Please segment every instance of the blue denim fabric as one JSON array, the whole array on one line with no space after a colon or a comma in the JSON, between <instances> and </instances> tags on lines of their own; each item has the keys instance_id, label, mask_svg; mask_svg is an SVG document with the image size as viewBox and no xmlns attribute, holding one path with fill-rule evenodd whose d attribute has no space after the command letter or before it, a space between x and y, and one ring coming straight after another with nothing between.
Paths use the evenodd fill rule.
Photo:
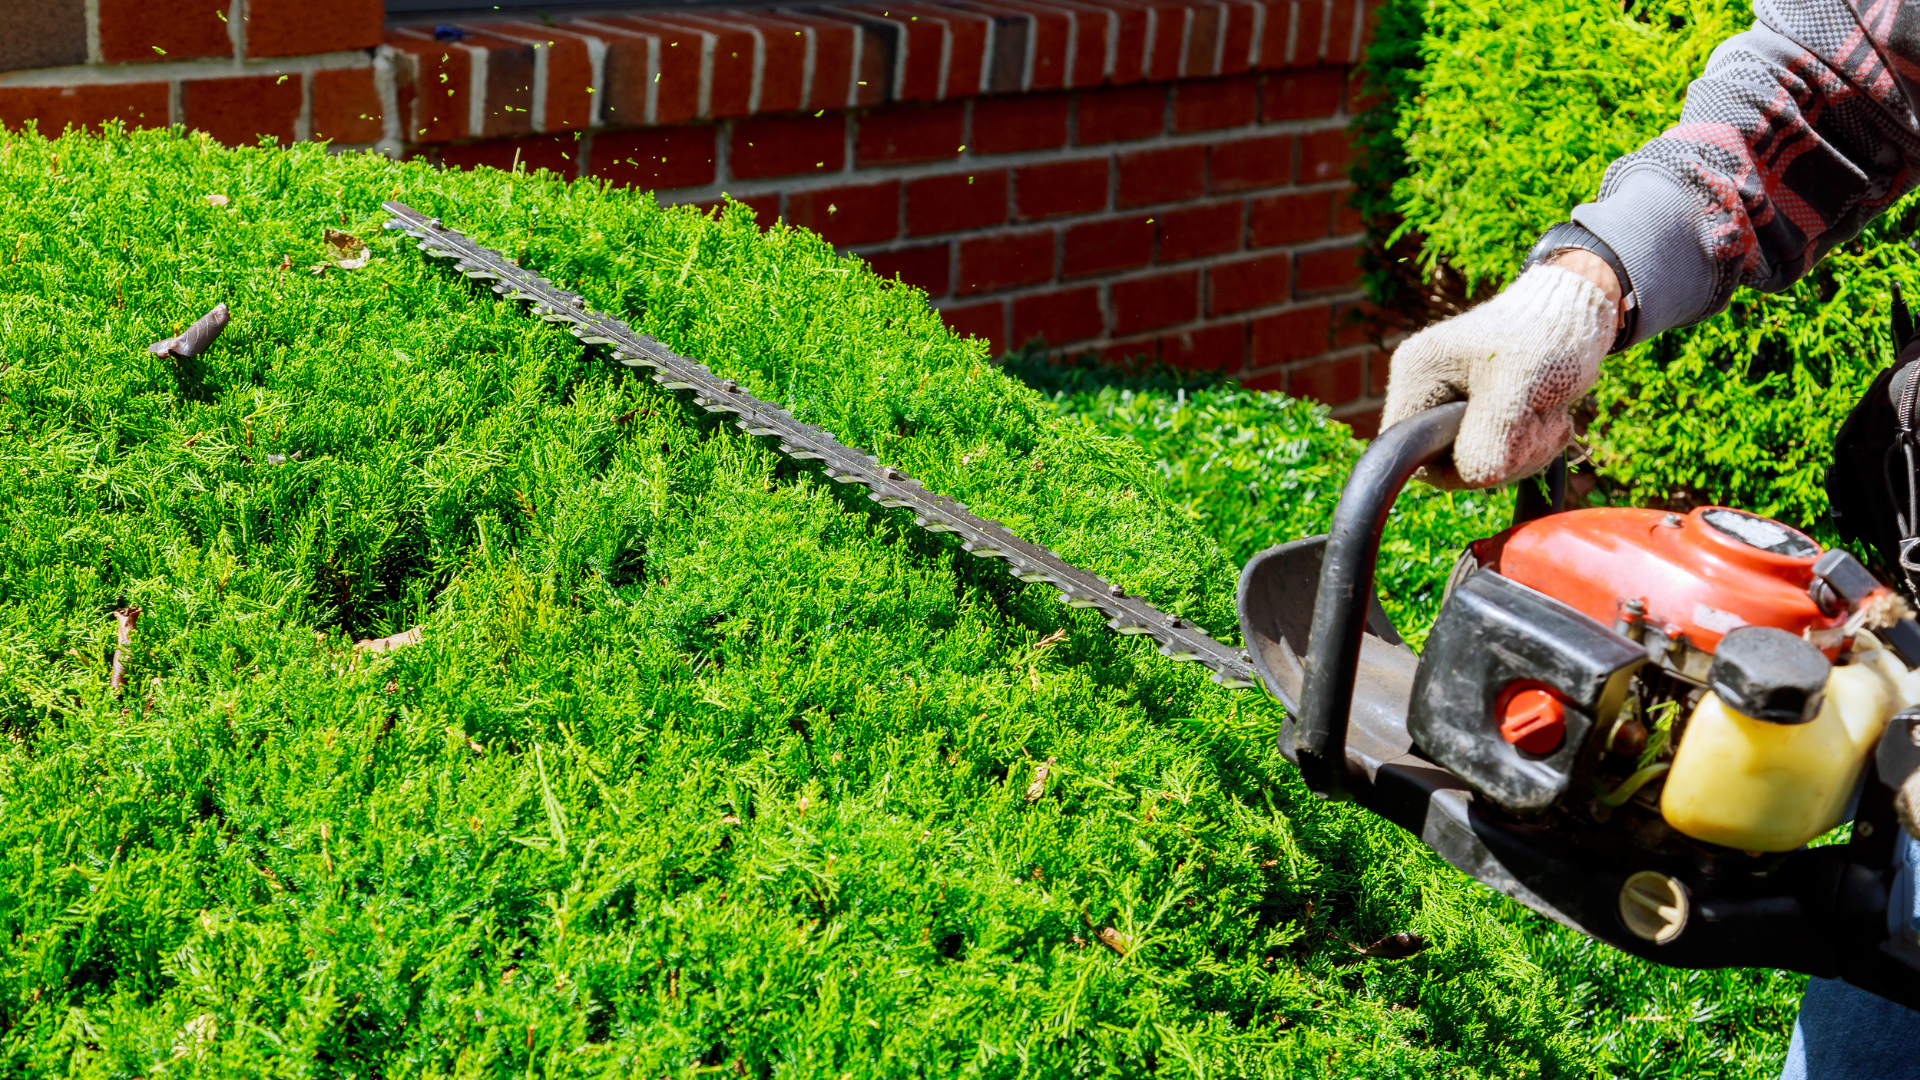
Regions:
<instances>
[{"instance_id":1,"label":"blue denim fabric","mask_svg":"<svg viewBox=\"0 0 1920 1080\"><path fill-rule=\"evenodd\" d=\"M1795 1025L1781 1080L1920 1080L1920 1014L1839 981L1815 978L1809 980ZM1908 837L1897 857L1904 862L1890 898L1888 918L1891 942L1896 950L1920 956L1920 891L1915 888L1916 873L1920 868L1920 844Z\"/></svg>"}]
</instances>

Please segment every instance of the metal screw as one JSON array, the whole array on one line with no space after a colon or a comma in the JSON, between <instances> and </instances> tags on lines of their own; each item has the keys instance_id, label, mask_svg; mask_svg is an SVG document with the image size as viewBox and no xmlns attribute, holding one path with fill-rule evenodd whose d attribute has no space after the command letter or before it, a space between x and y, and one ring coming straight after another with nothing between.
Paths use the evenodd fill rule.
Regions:
<instances>
[{"instance_id":1,"label":"metal screw","mask_svg":"<svg viewBox=\"0 0 1920 1080\"><path fill-rule=\"evenodd\" d=\"M1109 595L1116 598L1125 596L1124 588L1116 584L1109 586L1107 591ZM1916 733L1916 742L1920 744L1920 735ZM1915 731L1920 734L1920 730L1920 725L1917 725Z\"/></svg>"},{"instance_id":2,"label":"metal screw","mask_svg":"<svg viewBox=\"0 0 1920 1080\"><path fill-rule=\"evenodd\" d=\"M1166 616L1165 624L1169 627L1178 628L1181 623L1180 617L1173 615Z\"/></svg>"},{"instance_id":3,"label":"metal screw","mask_svg":"<svg viewBox=\"0 0 1920 1080\"><path fill-rule=\"evenodd\" d=\"M1855 823L1853 834L1862 839L1870 839L1874 831L1872 823L1868 821L1859 821Z\"/></svg>"},{"instance_id":4,"label":"metal screw","mask_svg":"<svg viewBox=\"0 0 1920 1080\"><path fill-rule=\"evenodd\" d=\"M1673 513L1667 513L1663 519L1662 523L1668 527L1679 528L1683 525L1684 519L1681 515Z\"/></svg>"},{"instance_id":5,"label":"metal screw","mask_svg":"<svg viewBox=\"0 0 1920 1080\"><path fill-rule=\"evenodd\" d=\"M439 229L443 229L444 227L441 219L436 217L429 219L428 224L430 228Z\"/></svg>"},{"instance_id":6,"label":"metal screw","mask_svg":"<svg viewBox=\"0 0 1920 1080\"><path fill-rule=\"evenodd\" d=\"M585 304L584 297L578 296L574 296L571 301L572 305L576 308L583 309Z\"/></svg>"},{"instance_id":7,"label":"metal screw","mask_svg":"<svg viewBox=\"0 0 1920 1080\"><path fill-rule=\"evenodd\" d=\"M887 479L895 481L903 480L906 476L898 470L891 467L885 470L885 475Z\"/></svg>"},{"instance_id":8,"label":"metal screw","mask_svg":"<svg viewBox=\"0 0 1920 1080\"><path fill-rule=\"evenodd\" d=\"M728 392L737 392L739 389L739 385L736 380L729 379L724 382L724 389Z\"/></svg>"}]
</instances>

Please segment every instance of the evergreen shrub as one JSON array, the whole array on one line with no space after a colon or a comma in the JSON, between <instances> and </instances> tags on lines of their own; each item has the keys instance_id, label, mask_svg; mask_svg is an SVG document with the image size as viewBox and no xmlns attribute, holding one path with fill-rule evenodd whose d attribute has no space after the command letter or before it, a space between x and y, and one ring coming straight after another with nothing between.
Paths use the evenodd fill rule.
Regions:
<instances>
[{"instance_id":1,"label":"evergreen shrub","mask_svg":"<svg viewBox=\"0 0 1920 1080\"><path fill-rule=\"evenodd\" d=\"M1383 27L1418 28L1419 64L1372 77L1381 94L1367 123L1380 132L1391 113L1399 145L1369 152L1374 171L1361 173L1378 200L1382 184L1392 187L1380 229L1397 232L1402 257L1417 258L1422 281L1453 281L1466 295L1508 282L1532 241L1596 191L1607 162L1640 146L1678 118L1689 83L1720 41L1752 23L1746 0L1396 0ZM1609 495L1632 504L1722 502L1780 518L1830 538L1822 481L1834 431L1873 375L1890 361L1889 285L1920 283L1920 261L1903 242L1920 222L1920 202L1909 198L1780 295L1740 289L1727 312L1609 359L1595 393L1593 461ZM1404 256L1408 237L1418 238L1418 256Z\"/></svg>"},{"instance_id":2,"label":"evergreen shrub","mask_svg":"<svg viewBox=\"0 0 1920 1080\"><path fill-rule=\"evenodd\" d=\"M1356 444L1320 409L1206 389L1052 400L999 373L979 343L951 338L917 292L887 283L806 232L759 229L743 207L716 218L549 175L449 172L309 146L224 150L198 135L0 136L0 946L0 1076L1410 1076L1763 1075L1782 1050L1795 981L1760 972L1665 972L1591 944L1471 884L1391 825L1310 797L1272 747L1279 711L1078 612L691 406L381 231L380 200L398 197L475 235L767 397L1219 635L1231 635L1236 559L1253 546L1312 530ZM1396 540L1395 610L1415 625L1456 545L1501 516L1496 494ZM235 317L214 348L190 363L146 351L221 300ZM1349 946L1403 930L1435 943L1404 962L1361 961ZM357 270L326 267L328 228L366 238L374 260ZM380 655L349 643L419 625L421 641ZM129 604L145 611L123 651L110 612Z\"/></svg>"}]
</instances>

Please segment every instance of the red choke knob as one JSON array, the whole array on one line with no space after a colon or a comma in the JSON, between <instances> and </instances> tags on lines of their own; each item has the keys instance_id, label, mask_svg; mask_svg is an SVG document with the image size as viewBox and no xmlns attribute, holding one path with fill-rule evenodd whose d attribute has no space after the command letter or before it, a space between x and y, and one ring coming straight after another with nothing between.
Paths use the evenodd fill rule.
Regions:
<instances>
[{"instance_id":1,"label":"red choke knob","mask_svg":"<svg viewBox=\"0 0 1920 1080\"><path fill-rule=\"evenodd\" d=\"M1504 707L1500 725L1501 735L1507 742L1528 753L1546 755L1558 748L1564 739L1566 728L1563 704L1545 689L1529 688L1510 695Z\"/></svg>"}]
</instances>

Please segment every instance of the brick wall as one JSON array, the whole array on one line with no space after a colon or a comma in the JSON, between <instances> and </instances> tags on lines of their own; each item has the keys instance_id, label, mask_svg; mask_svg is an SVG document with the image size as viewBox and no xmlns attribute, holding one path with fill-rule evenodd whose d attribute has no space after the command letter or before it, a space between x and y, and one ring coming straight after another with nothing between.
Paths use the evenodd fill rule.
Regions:
<instances>
[{"instance_id":1,"label":"brick wall","mask_svg":"<svg viewBox=\"0 0 1920 1080\"><path fill-rule=\"evenodd\" d=\"M850 3L790 8L630 9L544 20L493 16L432 24L384 23L379 0L42 0L0 8L0 123L52 129L116 118L134 126L188 125L230 143L318 139L461 167L541 168L656 192L662 202L713 205L725 195L822 236L926 292L951 326L1005 349L1038 339L1063 351L1142 356L1237 374L1246 385L1318 398L1370 433L1384 382L1386 361L1370 339L1355 261L1362 227L1346 203L1345 161L1353 66L1365 41L1367 0L989 0Z\"/></svg>"}]
</instances>

